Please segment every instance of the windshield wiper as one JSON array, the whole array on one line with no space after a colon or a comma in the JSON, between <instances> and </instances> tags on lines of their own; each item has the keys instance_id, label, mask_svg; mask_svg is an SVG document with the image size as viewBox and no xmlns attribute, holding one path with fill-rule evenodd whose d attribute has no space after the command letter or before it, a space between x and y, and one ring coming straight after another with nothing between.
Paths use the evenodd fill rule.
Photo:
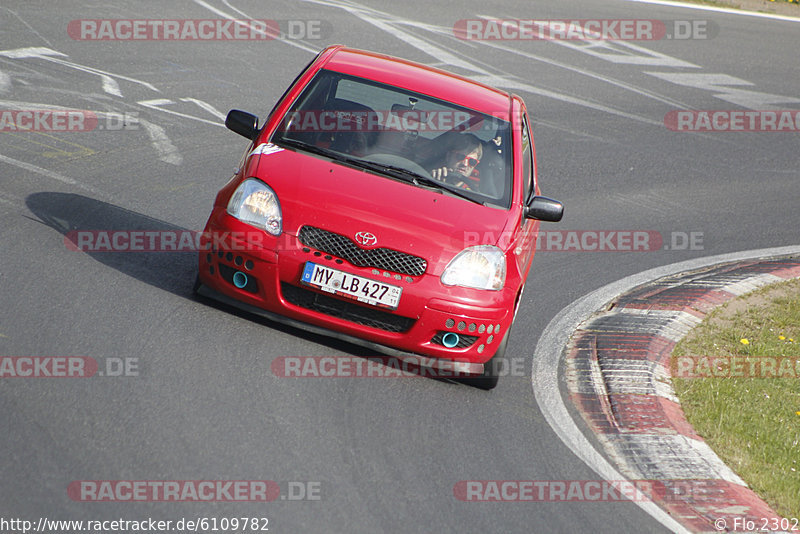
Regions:
<instances>
[{"instance_id":1,"label":"windshield wiper","mask_svg":"<svg viewBox=\"0 0 800 534\"><path fill-rule=\"evenodd\" d=\"M454 195L484 206L484 202L478 200L469 195L465 191L455 187L453 187L444 182L438 181L432 178L413 173L417 179L417 183L421 182L429 186L448 191Z\"/></svg>"},{"instance_id":2,"label":"windshield wiper","mask_svg":"<svg viewBox=\"0 0 800 534\"><path fill-rule=\"evenodd\" d=\"M412 182L416 185L418 185L418 179L423 179L425 178L415 172L403 167L361 159L352 158L348 160L354 164L370 169L393 175Z\"/></svg>"},{"instance_id":3,"label":"windshield wiper","mask_svg":"<svg viewBox=\"0 0 800 534\"><path fill-rule=\"evenodd\" d=\"M454 195L478 204L484 205L484 203L475 199L459 189L449 187L448 184L438 181L403 167L357 159L348 159L349 162L374 170L400 177L413 183L418 186L422 185L434 188L438 190L446 191Z\"/></svg>"},{"instance_id":4,"label":"windshield wiper","mask_svg":"<svg viewBox=\"0 0 800 534\"><path fill-rule=\"evenodd\" d=\"M274 142L279 145L286 145L290 147L296 148L341 161L349 161L349 159L339 153L300 140L288 138L283 138Z\"/></svg>"},{"instance_id":5,"label":"windshield wiper","mask_svg":"<svg viewBox=\"0 0 800 534\"><path fill-rule=\"evenodd\" d=\"M283 144L357 166L390 175L412 183L418 186L423 185L447 192L459 197L481 205L486 204L473 198L459 189L450 187L446 184L403 167L350 157L338 152L329 150L300 140L283 138L275 141L278 145Z\"/></svg>"}]
</instances>

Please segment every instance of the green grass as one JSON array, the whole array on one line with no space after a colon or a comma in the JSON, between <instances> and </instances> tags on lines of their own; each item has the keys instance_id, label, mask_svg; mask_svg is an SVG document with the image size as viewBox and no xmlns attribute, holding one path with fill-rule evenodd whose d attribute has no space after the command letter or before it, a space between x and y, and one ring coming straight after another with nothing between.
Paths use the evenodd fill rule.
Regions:
<instances>
[{"instance_id":1,"label":"green grass","mask_svg":"<svg viewBox=\"0 0 800 534\"><path fill-rule=\"evenodd\" d=\"M730 2L715 0L679 0L679 1L715 7L739 9L744 9L744 6L734 1ZM779 3L800 4L800 0L770 0L770 3Z\"/></svg>"},{"instance_id":2,"label":"green grass","mask_svg":"<svg viewBox=\"0 0 800 534\"><path fill-rule=\"evenodd\" d=\"M784 517L800 517L800 377L786 378L719 377L715 378L674 378L673 384L689 422L726 464L731 468L759 495ZM764 357L781 357L800 360L800 279L764 288L735 300L715 310L678 345L673 353L673 365L679 355L753 358Z\"/></svg>"},{"instance_id":3,"label":"green grass","mask_svg":"<svg viewBox=\"0 0 800 534\"><path fill-rule=\"evenodd\" d=\"M740 9L743 7L738 4L725 2L721 1L711 0L679 0L684 2L716 7L729 8Z\"/></svg>"}]
</instances>

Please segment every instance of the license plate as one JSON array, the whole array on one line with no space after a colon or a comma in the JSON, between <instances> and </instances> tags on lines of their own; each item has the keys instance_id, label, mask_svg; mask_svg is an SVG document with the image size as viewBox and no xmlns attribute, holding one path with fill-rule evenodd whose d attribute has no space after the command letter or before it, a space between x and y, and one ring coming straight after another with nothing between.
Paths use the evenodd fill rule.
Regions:
<instances>
[{"instance_id":1,"label":"license plate","mask_svg":"<svg viewBox=\"0 0 800 534\"><path fill-rule=\"evenodd\" d=\"M372 305L384 308L393 309L397 308L402 290L400 287L369 279L310 262L306 262L301 281L305 284L315 287L327 292L339 295Z\"/></svg>"}]
</instances>

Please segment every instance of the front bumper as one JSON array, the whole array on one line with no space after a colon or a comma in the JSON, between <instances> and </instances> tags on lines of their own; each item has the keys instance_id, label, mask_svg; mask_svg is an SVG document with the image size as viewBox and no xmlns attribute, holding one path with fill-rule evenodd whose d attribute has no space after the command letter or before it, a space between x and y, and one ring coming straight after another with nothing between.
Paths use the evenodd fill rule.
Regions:
<instances>
[{"instance_id":1,"label":"front bumper","mask_svg":"<svg viewBox=\"0 0 800 534\"><path fill-rule=\"evenodd\" d=\"M448 360L439 358L432 358L405 352L360 338L300 321L259 308L235 299L201 284L197 289L198 294L262 317L310 332L335 338L374 350L414 365L442 371L442 376L459 376L465 374L481 374L484 370L484 364L480 363Z\"/></svg>"},{"instance_id":2,"label":"front bumper","mask_svg":"<svg viewBox=\"0 0 800 534\"><path fill-rule=\"evenodd\" d=\"M516 294L513 290L490 292L443 286L436 275L407 276L370 267L358 267L341 258L305 245L294 235L285 233L278 238L259 236L257 245L247 237L243 239L236 236L253 236L253 229L223 212L215 211L206 227L205 236L225 235L225 239L208 239L199 258L200 294L274 320L364 346L402 359L426 357L423 366L474 374L483 372L483 364L493 356L511 325ZM403 287L398 309L389 311L324 292L302 284L300 280L305 264L309 261L353 274ZM448 332L458 334L458 344L446 347L443 339ZM476 296L487 296L487 304L476 300Z\"/></svg>"}]
</instances>

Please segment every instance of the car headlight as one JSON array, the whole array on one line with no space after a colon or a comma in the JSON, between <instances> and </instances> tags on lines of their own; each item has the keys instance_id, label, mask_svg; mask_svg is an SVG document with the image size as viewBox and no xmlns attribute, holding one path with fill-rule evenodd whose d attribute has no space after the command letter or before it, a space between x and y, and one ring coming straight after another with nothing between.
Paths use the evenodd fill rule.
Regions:
<instances>
[{"instance_id":1,"label":"car headlight","mask_svg":"<svg viewBox=\"0 0 800 534\"><path fill-rule=\"evenodd\" d=\"M506 264L504 252L497 247L490 245L480 245L466 248L450 261L440 278L444 285L455 286L461 286L489 290L499 290L503 288L506 275Z\"/></svg>"},{"instance_id":2,"label":"car headlight","mask_svg":"<svg viewBox=\"0 0 800 534\"><path fill-rule=\"evenodd\" d=\"M227 212L241 221L263 229L275 236L279 236L282 231L282 218L280 205L274 191L268 186L259 180L252 178L248 178L240 184L230 199L227 208Z\"/></svg>"}]
</instances>

